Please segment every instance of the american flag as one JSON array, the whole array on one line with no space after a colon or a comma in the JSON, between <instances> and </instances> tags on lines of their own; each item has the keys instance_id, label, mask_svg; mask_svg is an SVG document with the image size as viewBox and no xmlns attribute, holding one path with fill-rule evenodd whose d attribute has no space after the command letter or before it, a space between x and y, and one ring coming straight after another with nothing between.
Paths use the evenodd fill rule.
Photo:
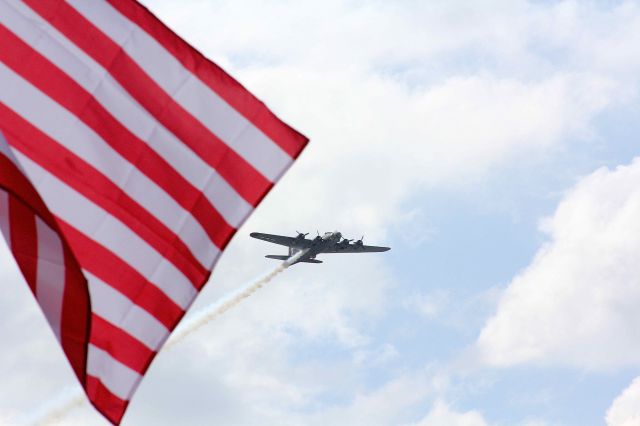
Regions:
<instances>
[{"instance_id":1,"label":"american flag","mask_svg":"<svg viewBox=\"0 0 640 426\"><path fill-rule=\"evenodd\" d=\"M150 363L210 276L213 266L234 233L306 146L307 139L278 119L268 108L225 72L177 36L135 0L0 0L0 229L32 291L92 404L112 423L118 424Z\"/></svg>"}]
</instances>

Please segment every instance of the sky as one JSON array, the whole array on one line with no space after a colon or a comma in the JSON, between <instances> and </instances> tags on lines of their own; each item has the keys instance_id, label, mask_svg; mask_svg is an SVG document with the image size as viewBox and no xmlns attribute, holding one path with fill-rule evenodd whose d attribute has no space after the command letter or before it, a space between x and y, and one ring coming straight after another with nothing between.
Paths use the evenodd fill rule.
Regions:
<instances>
[{"instance_id":1,"label":"sky","mask_svg":"<svg viewBox=\"0 0 640 426\"><path fill-rule=\"evenodd\" d=\"M322 1L144 0L144 4L175 31L246 86L284 120L312 139L305 151L232 240L193 309L204 307L276 266L263 255L285 253L282 248L247 237L253 231L285 234L338 230L348 237L393 248L385 254L324 256L324 265L296 264L250 298L157 357L133 399L123 425L213 424L471 426L640 425L640 156L640 1L505 1L330 0ZM0 424L19 425L49 408L79 385L4 244L0 244L0 379ZM63 425L108 424L86 402L58 420Z\"/></svg>"}]
</instances>

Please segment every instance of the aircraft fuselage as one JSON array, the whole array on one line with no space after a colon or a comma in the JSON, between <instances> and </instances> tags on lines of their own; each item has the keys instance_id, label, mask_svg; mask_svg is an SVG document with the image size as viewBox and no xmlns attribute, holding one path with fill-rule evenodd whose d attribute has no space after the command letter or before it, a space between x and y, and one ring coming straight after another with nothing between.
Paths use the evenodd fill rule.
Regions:
<instances>
[{"instance_id":1,"label":"aircraft fuselage","mask_svg":"<svg viewBox=\"0 0 640 426\"><path fill-rule=\"evenodd\" d=\"M336 232L326 232L323 236L319 236L313 239L311 247L307 248L293 246L289 247L289 258L303 251L306 252L300 256L296 261L291 263L291 265L311 259L315 259L316 255L322 252L325 248L333 246L341 240L342 236L340 232L334 231Z\"/></svg>"}]
</instances>

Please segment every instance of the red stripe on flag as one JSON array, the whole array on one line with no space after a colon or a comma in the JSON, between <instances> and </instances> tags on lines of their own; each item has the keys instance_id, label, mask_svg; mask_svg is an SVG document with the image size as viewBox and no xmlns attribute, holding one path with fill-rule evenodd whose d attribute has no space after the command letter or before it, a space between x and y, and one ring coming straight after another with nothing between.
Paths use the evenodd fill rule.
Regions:
<instances>
[{"instance_id":1,"label":"red stripe on flag","mask_svg":"<svg viewBox=\"0 0 640 426\"><path fill-rule=\"evenodd\" d=\"M11 247L13 254L22 273L34 296L36 292L37 266L37 259L38 255L35 216L32 210L24 204L13 197L9 198L9 218L11 230Z\"/></svg>"},{"instance_id":2,"label":"red stripe on flag","mask_svg":"<svg viewBox=\"0 0 640 426\"><path fill-rule=\"evenodd\" d=\"M100 380L92 376L88 375L86 381L86 391L89 398L94 407L105 416L108 420L114 424L119 424L129 403L129 402L121 399L114 395L104 386Z\"/></svg>"},{"instance_id":3,"label":"red stripe on flag","mask_svg":"<svg viewBox=\"0 0 640 426\"><path fill-rule=\"evenodd\" d=\"M104 34L68 4L52 0L25 0L28 5L97 62L107 69L112 76L144 107L164 126L181 140L206 162L218 171L223 178L248 202L254 206L263 198L273 185L244 159L226 145L180 105L159 86L125 53L123 49Z\"/></svg>"},{"instance_id":4,"label":"red stripe on flag","mask_svg":"<svg viewBox=\"0 0 640 426\"><path fill-rule=\"evenodd\" d=\"M297 158L308 142L307 138L277 118L268 108L237 81L218 66L209 60L163 24L148 10L137 2L130 0L108 0L109 3L123 15L136 24L159 43L185 67L258 128L293 158Z\"/></svg>"},{"instance_id":5,"label":"red stripe on flag","mask_svg":"<svg viewBox=\"0 0 640 426\"><path fill-rule=\"evenodd\" d=\"M5 135L10 145L66 183L72 188L101 207L124 223L184 273L196 287L200 288L208 275L208 271L204 269L186 246L176 235L117 186L90 165L62 146L0 102L0 119L5 125Z\"/></svg>"},{"instance_id":6,"label":"red stripe on flag","mask_svg":"<svg viewBox=\"0 0 640 426\"><path fill-rule=\"evenodd\" d=\"M65 277L65 289L62 308L61 335L61 344L73 368L81 383L85 383L86 369L87 347L91 325L91 309L87 283L76 260L65 243L64 245Z\"/></svg>"},{"instance_id":7,"label":"red stripe on flag","mask_svg":"<svg viewBox=\"0 0 640 426\"><path fill-rule=\"evenodd\" d=\"M0 45L5 46L0 51L0 60L48 96L64 107L90 127L117 152L157 184L185 209L192 212L193 216L201 225L218 248L224 248L235 231L214 208L198 189L194 187L143 141L139 139L110 114L93 96L67 75L0 24ZM175 236L165 236L165 241L173 242ZM68 174L68 170L61 169L60 177ZM200 268L202 275L206 274L205 268Z\"/></svg>"},{"instance_id":8,"label":"red stripe on flag","mask_svg":"<svg viewBox=\"0 0 640 426\"><path fill-rule=\"evenodd\" d=\"M156 352L154 352L122 329L110 323L104 319L94 314L92 317L92 330L90 342L97 347L106 351L114 358L142 375L147 369Z\"/></svg>"},{"instance_id":9,"label":"red stripe on flag","mask_svg":"<svg viewBox=\"0 0 640 426\"><path fill-rule=\"evenodd\" d=\"M58 219L63 232L74 249L78 260L82 267L127 297L137 305L151 314L170 330L172 330L184 314L183 310L161 291L146 280L143 276L113 253L78 231L71 225Z\"/></svg>"}]
</instances>

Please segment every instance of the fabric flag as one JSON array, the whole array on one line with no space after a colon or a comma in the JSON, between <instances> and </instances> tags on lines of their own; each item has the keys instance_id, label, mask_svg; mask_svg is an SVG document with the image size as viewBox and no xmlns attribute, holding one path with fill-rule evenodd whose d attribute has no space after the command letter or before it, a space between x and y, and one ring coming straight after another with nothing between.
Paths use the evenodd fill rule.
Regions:
<instances>
[{"instance_id":1,"label":"fabric flag","mask_svg":"<svg viewBox=\"0 0 640 426\"><path fill-rule=\"evenodd\" d=\"M205 284L217 259L235 232L302 151L308 140L278 119L267 107L227 74L186 43L134 0L0 0L0 229L34 295L92 404L113 424L119 424L133 394L154 357Z\"/></svg>"}]
</instances>

